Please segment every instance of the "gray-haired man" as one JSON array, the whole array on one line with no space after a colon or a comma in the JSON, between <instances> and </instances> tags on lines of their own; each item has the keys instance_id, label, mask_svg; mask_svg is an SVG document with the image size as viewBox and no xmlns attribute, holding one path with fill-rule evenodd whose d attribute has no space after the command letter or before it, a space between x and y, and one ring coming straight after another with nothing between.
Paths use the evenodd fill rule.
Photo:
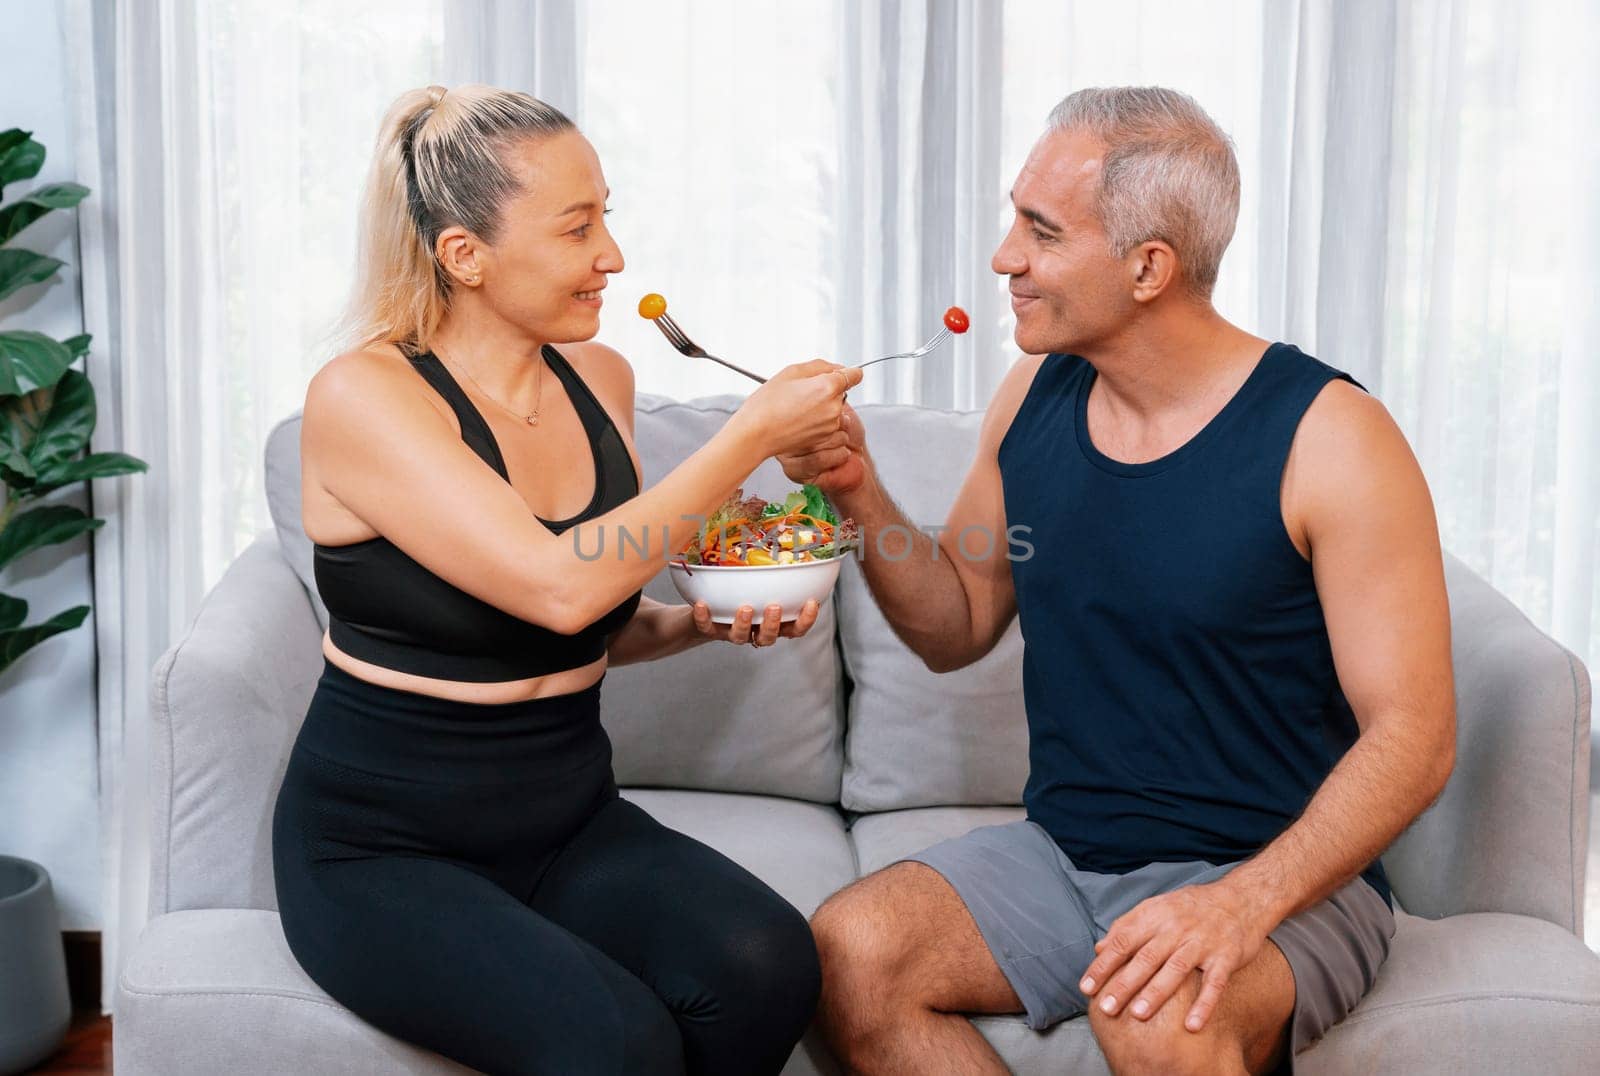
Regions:
<instances>
[{"instance_id":1,"label":"gray-haired man","mask_svg":"<svg viewBox=\"0 0 1600 1076\"><path fill-rule=\"evenodd\" d=\"M1000 1060L961 1013L1025 1012L1036 1029L1084 1013L1115 1072L1261 1072L1287 1060L1351 1011L1385 958L1394 923L1378 855L1440 791L1453 765L1454 719L1448 616L1436 524L1427 487L1405 440L1384 408L1345 375L1285 344L1271 344L1224 321L1209 299L1237 215L1239 176L1230 141L1191 99L1167 89L1083 90L1060 103L1012 188L1016 219L992 261L1009 280L1023 352L989 405L978 451L943 533L1029 525L1030 560L976 559L922 535L910 557L864 559L868 585L899 636L935 671L955 671L988 653L1016 615L1021 620L1031 765L1025 822L976 830L867 877L832 897L812 919L823 966L822 1029L852 1070L875 1072L1003 1072ZM790 477L815 477L867 532L906 521L880 485L856 422L853 447L784 459Z\"/></svg>"}]
</instances>

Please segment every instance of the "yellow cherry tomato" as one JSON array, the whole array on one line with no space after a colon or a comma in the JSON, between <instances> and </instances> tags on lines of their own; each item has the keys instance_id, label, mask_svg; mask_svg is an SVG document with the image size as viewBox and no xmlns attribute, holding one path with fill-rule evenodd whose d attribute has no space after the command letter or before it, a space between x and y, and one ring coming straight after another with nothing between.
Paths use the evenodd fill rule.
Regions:
<instances>
[{"instance_id":1,"label":"yellow cherry tomato","mask_svg":"<svg viewBox=\"0 0 1600 1076\"><path fill-rule=\"evenodd\" d=\"M638 309L641 316L650 320L655 320L666 312L667 304L663 296L656 293L651 293L644 296L639 302Z\"/></svg>"},{"instance_id":2,"label":"yellow cherry tomato","mask_svg":"<svg viewBox=\"0 0 1600 1076\"><path fill-rule=\"evenodd\" d=\"M773 557L764 550L759 548L750 548L746 554L745 563L751 566L764 566L773 565L777 563Z\"/></svg>"}]
</instances>

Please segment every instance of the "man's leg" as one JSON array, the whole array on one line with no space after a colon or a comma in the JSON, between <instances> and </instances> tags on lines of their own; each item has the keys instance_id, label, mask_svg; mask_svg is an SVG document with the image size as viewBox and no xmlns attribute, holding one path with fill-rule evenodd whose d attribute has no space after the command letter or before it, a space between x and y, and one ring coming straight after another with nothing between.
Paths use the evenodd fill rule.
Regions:
<instances>
[{"instance_id":1,"label":"man's leg","mask_svg":"<svg viewBox=\"0 0 1600 1076\"><path fill-rule=\"evenodd\" d=\"M996 962L963 901L940 873L921 863L903 861L871 875L836 893L813 915L812 926L821 961L823 989L816 1021L832 1049L850 1071L868 1073L1006 1073L1005 1065L962 1013L1019 1013L1024 1007Z\"/></svg>"},{"instance_id":2,"label":"man's leg","mask_svg":"<svg viewBox=\"0 0 1600 1076\"><path fill-rule=\"evenodd\" d=\"M1263 1073L1271 1071L1288 1048L1288 1024L1295 1004L1295 982L1288 963L1276 944L1268 941L1254 960L1231 977L1220 1003L1202 1032L1190 1032L1183 1022L1198 995L1201 975L1198 971L1149 1020L1138 1020L1126 1006L1115 1016L1107 1016L1094 1002L1089 1011L1090 1025L1113 1072L1120 1076Z\"/></svg>"}]
</instances>

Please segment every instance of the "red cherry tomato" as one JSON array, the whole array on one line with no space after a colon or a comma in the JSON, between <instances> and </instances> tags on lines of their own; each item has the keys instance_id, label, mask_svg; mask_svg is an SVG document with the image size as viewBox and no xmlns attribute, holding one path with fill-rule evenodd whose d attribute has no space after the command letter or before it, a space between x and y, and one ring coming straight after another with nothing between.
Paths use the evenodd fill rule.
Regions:
<instances>
[{"instance_id":1,"label":"red cherry tomato","mask_svg":"<svg viewBox=\"0 0 1600 1076\"><path fill-rule=\"evenodd\" d=\"M953 332L959 334L965 333L970 328L970 322L967 313L959 307L951 306L943 316L944 324Z\"/></svg>"},{"instance_id":2,"label":"red cherry tomato","mask_svg":"<svg viewBox=\"0 0 1600 1076\"><path fill-rule=\"evenodd\" d=\"M667 311L667 303L662 295L655 293L646 294L640 301L638 308L640 315L646 319L655 320Z\"/></svg>"}]
</instances>

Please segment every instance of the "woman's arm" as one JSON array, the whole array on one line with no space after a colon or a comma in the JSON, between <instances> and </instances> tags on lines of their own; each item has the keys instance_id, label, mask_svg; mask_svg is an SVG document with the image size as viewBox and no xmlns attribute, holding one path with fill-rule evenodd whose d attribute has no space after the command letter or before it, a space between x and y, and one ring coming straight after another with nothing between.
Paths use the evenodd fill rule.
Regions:
<instances>
[{"instance_id":1,"label":"woman's arm","mask_svg":"<svg viewBox=\"0 0 1600 1076\"><path fill-rule=\"evenodd\" d=\"M618 666L659 659L681 652L711 638L696 632L692 607L688 605L668 605L643 596L636 614L611 637L608 643L608 666Z\"/></svg>"},{"instance_id":2,"label":"woman's arm","mask_svg":"<svg viewBox=\"0 0 1600 1076\"><path fill-rule=\"evenodd\" d=\"M608 664L614 666L664 658L709 640L761 647L773 645L778 638L793 638L805 635L816 622L820 606L814 599L805 602L794 621L782 622L782 609L776 605L767 606L760 622L756 621L753 606L740 606L731 625L713 623L708 605L702 602L691 605L668 605L643 597L634 617L611 637L608 646Z\"/></svg>"},{"instance_id":3,"label":"woman's arm","mask_svg":"<svg viewBox=\"0 0 1600 1076\"><path fill-rule=\"evenodd\" d=\"M308 392L302 436L303 455L314 463L323 488L370 527L445 581L523 620L569 634L583 629L648 581L661 567L664 534L684 535L694 527L682 517L707 514L733 491L766 455L827 438L837 430L843 391L860 380L860 373L820 363L788 368L755 392L710 441L659 482L617 508L558 537L539 523L515 490L487 469L418 387L419 382L400 357L360 351L339 357L317 374ZM650 548L642 553L615 540L623 530L636 537L648 535ZM602 532L606 535L605 556L591 555Z\"/></svg>"}]
</instances>

